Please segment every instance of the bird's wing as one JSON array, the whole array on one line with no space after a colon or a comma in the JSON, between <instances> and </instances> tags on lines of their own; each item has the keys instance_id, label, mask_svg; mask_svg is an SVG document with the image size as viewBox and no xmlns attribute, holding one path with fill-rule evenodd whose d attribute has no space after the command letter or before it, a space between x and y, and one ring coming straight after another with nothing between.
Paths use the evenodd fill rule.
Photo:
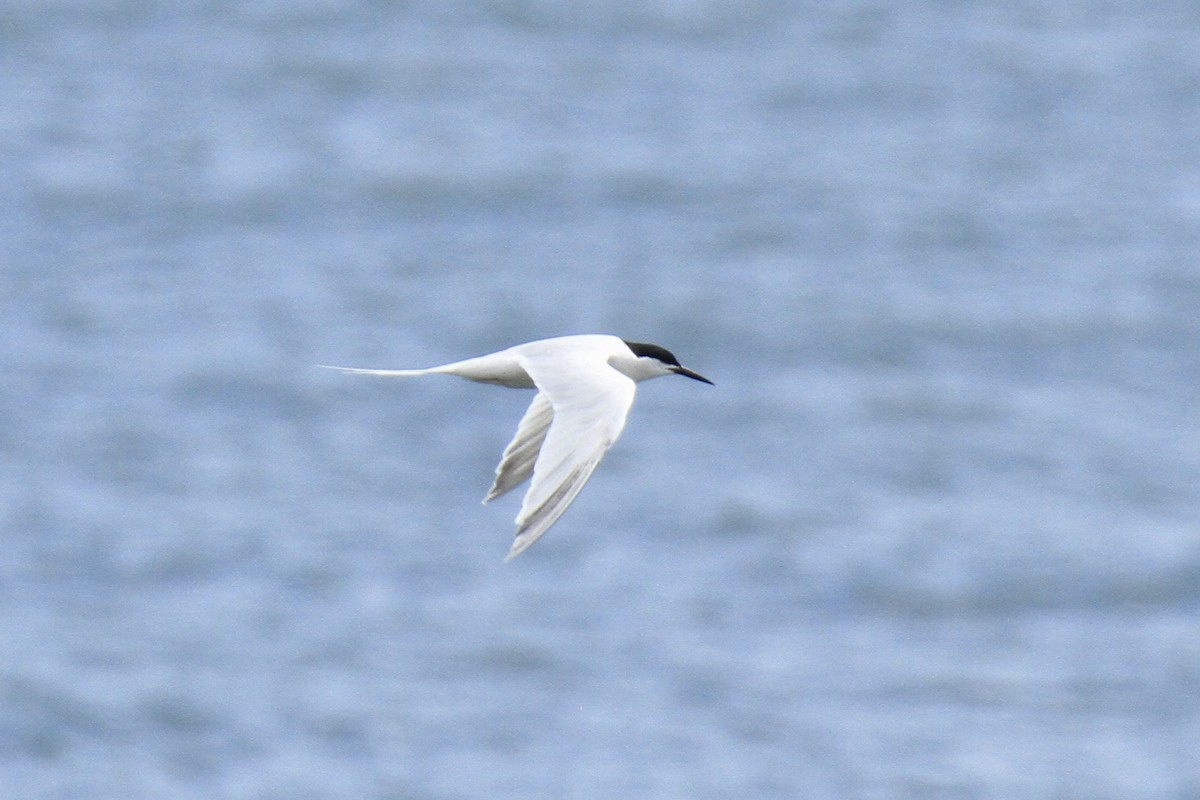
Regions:
<instances>
[{"instance_id":1,"label":"bird's wing","mask_svg":"<svg viewBox=\"0 0 1200 800\"><path fill-rule=\"evenodd\" d=\"M508 444L496 469L494 482L483 502L486 503L508 492L529 478L554 416L553 406L545 393L539 391L521 420L513 440Z\"/></svg>"},{"instance_id":2,"label":"bird's wing","mask_svg":"<svg viewBox=\"0 0 1200 800\"><path fill-rule=\"evenodd\" d=\"M587 352L565 356L560 352L533 351L520 354L521 363L552 408L552 417L533 468L533 479L516 520L518 530L506 561L523 552L548 530L572 503L623 429L636 392L633 381L607 364L603 354ZM525 419L534 414L536 399ZM523 419L518 438L526 427Z\"/></svg>"}]
</instances>

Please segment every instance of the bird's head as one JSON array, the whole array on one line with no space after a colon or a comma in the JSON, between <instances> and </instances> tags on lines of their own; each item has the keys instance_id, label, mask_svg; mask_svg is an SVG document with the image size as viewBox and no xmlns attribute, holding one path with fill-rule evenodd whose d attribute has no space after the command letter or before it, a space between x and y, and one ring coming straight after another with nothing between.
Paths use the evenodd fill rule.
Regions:
<instances>
[{"instance_id":1,"label":"bird's head","mask_svg":"<svg viewBox=\"0 0 1200 800\"><path fill-rule=\"evenodd\" d=\"M627 373L636 381L673 374L680 375L712 385L712 381L681 365L677 358L669 350L657 345L622 340L636 359Z\"/></svg>"}]
</instances>

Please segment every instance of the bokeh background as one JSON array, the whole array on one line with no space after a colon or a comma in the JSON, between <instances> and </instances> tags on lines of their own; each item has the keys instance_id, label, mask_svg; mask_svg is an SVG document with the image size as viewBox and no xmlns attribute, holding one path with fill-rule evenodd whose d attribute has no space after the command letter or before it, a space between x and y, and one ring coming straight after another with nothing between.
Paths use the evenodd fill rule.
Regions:
<instances>
[{"instance_id":1,"label":"bokeh background","mask_svg":"<svg viewBox=\"0 0 1200 800\"><path fill-rule=\"evenodd\" d=\"M254 799L929 798L1196 800L1200 790L1200 9L1189 0L678 2L9 0L0 9L0 796L28 800ZM447 379L399 382L332 374L311 365L426 366L575 331L662 343L718 385L663 380L644 385L626 434L560 525L521 558L504 565L520 495L478 504L530 395Z\"/></svg>"}]
</instances>

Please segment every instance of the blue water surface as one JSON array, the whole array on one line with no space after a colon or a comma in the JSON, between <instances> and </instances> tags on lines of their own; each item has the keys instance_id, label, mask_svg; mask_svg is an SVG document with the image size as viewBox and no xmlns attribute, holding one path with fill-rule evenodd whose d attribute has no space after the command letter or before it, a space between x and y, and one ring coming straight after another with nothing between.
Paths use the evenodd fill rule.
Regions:
<instances>
[{"instance_id":1,"label":"blue water surface","mask_svg":"<svg viewBox=\"0 0 1200 800\"><path fill-rule=\"evenodd\" d=\"M1200 16L1189 2L535 2L17 0L0 4L0 364L0 797L33 800L465 799L887 798L1196 800L1200 782ZM448 379L393 382L321 371L313 364L425 367L544 336L602 331L667 346L717 386L668 379L643 385L625 435L556 529L520 558L504 565L520 493L483 507L479 502L530 395Z\"/></svg>"}]
</instances>

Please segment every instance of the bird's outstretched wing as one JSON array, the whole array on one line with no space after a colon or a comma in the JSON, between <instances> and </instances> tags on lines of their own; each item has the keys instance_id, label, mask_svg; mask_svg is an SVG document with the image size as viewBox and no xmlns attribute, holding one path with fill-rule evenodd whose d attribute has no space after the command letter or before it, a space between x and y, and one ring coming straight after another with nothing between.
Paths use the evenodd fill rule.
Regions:
<instances>
[{"instance_id":1,"label":"bird's outstretched wing","mask_svg":"<svg viewBox=\"0 0 1200 800\"><path fill-rule=\"evenodd\" d=\"M505 450L495 473L495 480L483 502L487 503L511 490L529 478L554 416L552 404L546 394L539 391L520 422L516 434Z\"/></svg>"},{"instance_id":2,"label":"bird's outstretched wing","mask_svg":"<svg viewBox=\"0 0 1200 800\"><path fill-rule=\"evenodd\" d=\"M583 352L565 357L561 350L542 353L537 348L520 354L521 364L539 389L503 459L490 497L513 487L528 474L532 449L540 441L540 450L532 467L532 482L516 520L516 536L506 560L514 558L540 538L569 507L624 428L636 391L635 382L607 364L605 354ZM550 410L541 407L543 400Z\"/></svg>"}]
</instances>

